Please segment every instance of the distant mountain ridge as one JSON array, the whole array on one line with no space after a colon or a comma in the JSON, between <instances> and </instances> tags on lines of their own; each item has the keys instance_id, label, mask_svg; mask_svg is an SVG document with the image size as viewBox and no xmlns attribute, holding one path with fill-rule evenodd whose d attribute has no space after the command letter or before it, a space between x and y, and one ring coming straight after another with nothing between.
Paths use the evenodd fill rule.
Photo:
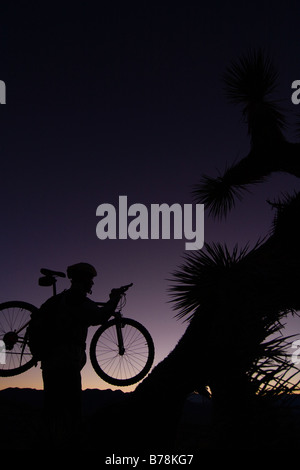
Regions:
<instances>
[{"instance_id":1,"label":"distant mountain ridge","mask_svg":"<svg viewBox=\"0 0 300 470\"><path fill-rule=\"evenodd\" d=\"M83 414L88 415L93 413L105 406L111 404L118 403L130 394L117 390L114 391L109 389L104 390L94 389L87 389L82 391L82 402ZM2 407L5 403L14 404L20 406L29 407L37 410L43 408L43 390L40 390L28 388L8 388L6 389L0 390L0 402Z\"/></svg>"}]
</instances>

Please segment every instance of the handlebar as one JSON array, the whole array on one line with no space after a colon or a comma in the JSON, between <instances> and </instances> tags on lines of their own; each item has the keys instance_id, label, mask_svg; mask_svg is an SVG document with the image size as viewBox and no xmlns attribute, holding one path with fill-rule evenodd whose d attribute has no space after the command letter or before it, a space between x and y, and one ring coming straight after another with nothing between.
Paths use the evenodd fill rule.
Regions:
<instances>
[{"instance_id":1,"label":"handlebar","mask_svg":"<svg viewBox=\"0 0 300 470\"><path fill-rule=\"evenodd\" d=\"M124 295L126 291L131 287L132 287L133 283L130 283L130 284L123 286L122 286L119 288L112 289L112 291L114 290L118 291L122 291L122 292ZM106 305L106 302L97 302L96 301L97 305L102 306Z\"/></svg>"},{"instance_id":2,"label":"handlebar","mask_svg":"<svg viewBox=\"0 0 300 470\"><path fill-rule=\"evenodd\" d=\"M130 284L123 286L122 285L119 289L123 291L124 292L126 292L133 284L134 283L130 283Z\"/></svg>"},{"instance_id":3,"label":"handlebar","mask_svg":"<svg viewBox=\"0 0 300 470\"><path fill-rule=\"evenodd\" d=\"M125 285L118 288L113 288L111 292L110 297L114 294L119 295L125 297L125 293L133 284L132 282L131 284Z\"/></svg>"}]
</instances>

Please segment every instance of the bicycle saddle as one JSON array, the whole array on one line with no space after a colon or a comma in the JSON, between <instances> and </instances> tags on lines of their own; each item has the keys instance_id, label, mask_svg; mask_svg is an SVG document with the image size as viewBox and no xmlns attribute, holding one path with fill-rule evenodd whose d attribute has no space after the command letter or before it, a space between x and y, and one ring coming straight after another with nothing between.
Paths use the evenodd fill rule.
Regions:
<instances>
[{"instance_id":1,"label":"bicycle saddle","mask_svg":"<svg viewBox=\"0 0 300 470\"><path fill-rule=\"evenodd\" d=\"M66 274L62 272L50 270L48 269L43 268L40 270L41 274L42 274L46 276L53 276L62 277L66 277Z\"/></svg>"}]
</instances>

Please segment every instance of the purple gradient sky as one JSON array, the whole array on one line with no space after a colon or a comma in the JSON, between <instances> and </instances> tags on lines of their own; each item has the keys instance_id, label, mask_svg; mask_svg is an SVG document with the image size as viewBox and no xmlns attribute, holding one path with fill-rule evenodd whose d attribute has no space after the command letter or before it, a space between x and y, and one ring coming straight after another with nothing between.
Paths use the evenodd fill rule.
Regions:
<instances>
[{"instance_id":1,"label":"purple gradient sky","mask_svg":"<svg viewBox=\"0 0 300 470\"><path fill-rule=\"evenodd\" d=\"M99 2L78 2L70 9L70 3L18 2L1 7L0 78L6 82L8 103L0 108L1 130L1 278L0 301L23 300L39 305L51 294L49 290L38 286L39 268L44 267L61 270L78 261L92 262L99 272L91 298L106 301L110 289L133 281L134 287L129 291L124 315L140 320L151 332L156 346L156 364L173 349L187 326L175 320L167 291L170 276L182 261L185 240L100 241L96 236L96 207L105 202L117 205L119 195L127 195L129 203L192 203L191 189L204 173L212 175L246 154L249 148L246 128L242 122L239 110L229 105L223 95L221 77L229 62L251 47L266 46L280 71L280 85L278 94L289 114L298 112L297 107L291 104L291 82L300 78L298 58L300 45L298 21L300 10L298 2L216 2L212 5L195 4L175 6L170 3L157 6L141 1L137 6L123 2L114 2L113 6L95 6ZM265 198L273 198L283 191L299 188L299 181L289 175L274 175L266 184L257 187L224 222L205 220L205 241L225 241L228 245L254 243L270 229L272 215ZM40 369L9 379L0 378L0 389L12 386L42 388ZM88 364L83 371L83 388L113 388L101 381ZM300 324L294 321L289 328L295 333L300 332ZM58 287L65 288L69 284L63 280Z\"/></svg>"}]
</instances>

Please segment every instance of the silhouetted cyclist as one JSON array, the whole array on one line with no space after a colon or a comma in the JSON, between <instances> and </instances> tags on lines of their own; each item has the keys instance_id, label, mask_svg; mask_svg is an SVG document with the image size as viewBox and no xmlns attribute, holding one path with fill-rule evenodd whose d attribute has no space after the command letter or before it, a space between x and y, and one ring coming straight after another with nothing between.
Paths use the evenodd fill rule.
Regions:
<instances>
[{"instance_id":1,"label":"silhouetted cyclist","mask_svg":"<svg viewBox=\"0 0 300 470\"><path fill-rule=\"evenodd\" d=\"M58 295L52 297L43 304L40 309L40 314L47 319L47 325L43 334L43 351L41 357L41 364L44 387L46 438L53 441L45 444L65 446L67 442L71 447L80 430L81 422L81 371L86 361L86 339L89 326L102 324L108 320L115 310L120 299L121 292L117 289L113 289L110 294L110 299L104 306L100 307L87 297L93 285L93 280L97 273L94 267L87 263L79 263L68 267L67 272L68 277L71 281L71 287Z\"/></svg>"}]
</instances>

